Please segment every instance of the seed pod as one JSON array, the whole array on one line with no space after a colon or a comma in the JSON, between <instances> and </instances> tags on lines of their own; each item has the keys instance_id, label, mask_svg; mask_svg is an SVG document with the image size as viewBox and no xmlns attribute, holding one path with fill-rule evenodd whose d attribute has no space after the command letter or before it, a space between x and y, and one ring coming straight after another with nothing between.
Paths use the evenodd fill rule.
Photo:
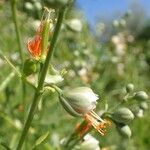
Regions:
<instances>
[{"instance_id":1,"label":"seed pod","mask_svg":"<svg viewBox=\"0 0 150 150\"><path fill-rule=\"evenodd\" d=\"M132 111L127 108L120 108L118 109L114 112L113 112L111 116L112 120L116 121L115 122L127 124L134 119L134 114L131 112Z\"/></svg>"},{"instance_id":2,"label":"seed pod","mask_svg":"<svg viewBox=\"0 0 150 150\"><path fill-rule=\"evenodd\" d=\"M62 93L61 98L60 96L60 101L63 105L64 108L68 111L68 110L72 112L74 111L75 112L79 115L83 115L89 112L95 108L96 106L97 101L98 97L92 90L93 89L91 89L87 87L80 87L76 88L68 90L64 90Z\"/></svg>"},{"instance_id":3,"label":"seed pod","mask_svg":"<svg viewBox=\"0 0 150 150\"><path fill-rule=\"evenodd\" d=\"M135 94L133 98L140 101L143 101L148 99L148 96L146 92L144 91L140 91L136 93Z\"/></svg>"},{"instance_id":4,"label":"seed pod","mask_svg":"<svg viewBox=\"0 0 150 150\"><path fill-rule=\"evenodd\" d=\"M28 76L36 72L36 64L34 60L32 59L27 59L24 64L23 69L23 73L27 76Z\"/></svg>"},{"instance_id":5,"label":"seed pod","mask_svg":"<svg viewBox=\"0 0 150 150\"><path fill-rule=\"evenodd\" d=\"M130 83L126 86L126 92L129 93L133 91L134 87L134 85Z\"/></svg>"},{"instance_id":6,"label":"seed pod","mask_svg":"<svg viewBox=\"0 0 150 150\"><path fill-rule=\"evenodd\" d=\"M127 125L122 124L118 124L116 128L117 128L117 130L122 137L126 138L130 138L132 133L130 127Z\"/></svg>"}]
</instances>

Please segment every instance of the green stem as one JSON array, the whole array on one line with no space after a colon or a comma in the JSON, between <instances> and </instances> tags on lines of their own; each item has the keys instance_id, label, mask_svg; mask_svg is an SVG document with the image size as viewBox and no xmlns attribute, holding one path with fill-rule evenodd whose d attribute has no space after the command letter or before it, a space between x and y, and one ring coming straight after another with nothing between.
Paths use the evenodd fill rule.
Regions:
<instances>
[{"instance_id":1,"label":"green stem","mask_svg":"<svg viewBox=\"0 0 150 150\"><path fill-rule=\"evenodd\" d=\"M14 72L11 72L3 82L1 83L0 88L0 92L6 88L6 87L13 78L14 78L15 74Z\"/></svg>"},{"instance_id":2,"label":"green stem","mask_svg":"<svg viewBox=\"0 0 150 150\"><path fill-rule=\"evenodd\" d=\"M21 38L19 29L17 17L16 8L16 0L11 0L11 6L12 12L12 16L15 28L16 35L18 46L19 53L21 61L21 70L23 66L23 55L22 51ZM26 86L24 82L22 81L21 85L22 83L22 102L24 107L25 107L25 103L26 93ZM24 113L23 116L25 115Z\"/></svg>"},{"instance_id":3,"label":"green stem","mask_svg":"<svg viewBox=\"0 0 150 150\"><path fill-rule=\"evenodd\" d=\"M33 100L28 116L23 130L21 136L19 140L18 146L17 146L16 150L20 150L21 149L28 132L29 129L34 116L34 113L36 109L36 107L41 97L41 92L43 88L44 82L48 68L49 64L50 61L54 52L54 49L57 39L61 26L62 23L65 10L64 8L59 11L59 12L57 21L53 36L51 41L51 45L49 50L44 64L40 76L37 89L34 96Z\"/></svg>"},{"instance_id":4,"label":"green stem","mask_svg":"<svg viewBox=\"0 0 150 150\"><path fill-rule=\"evenodd\" d=\"M2 57L13 70L18 77L21 78L23 82L29 85L35 90L36 90L36 87L25 78L27 77L24 77L18 69L19 68L16 68L4 54L0 51L0 57Z\"/></svg>"},{"instance_id":5,"label":"green stem","mask_svg":"<svg viewBox=\"0 0 150 150\"><path fill-rule=\"evenodd\" d=\"M19 68L16 68L6 56L0 51L0 57L5 60L7 64L11 67L16 74L20 77L22 76L18 69Z\"/></svg>"},{"instance_id":6,"label":"green stem","mask_svg":"<svg viewBox=\"0 0 150 150\"><path fill-rule=\"evenodd\" d=\"M19 51L21 62L22 66L23 64L23 56L22 51L21 40L20 33L18 25L17 17L16 12L16 0L11 0L11 4L12 14L13 21L15 26L16 36L18 44Z\"/></svg>"}]
</instances>

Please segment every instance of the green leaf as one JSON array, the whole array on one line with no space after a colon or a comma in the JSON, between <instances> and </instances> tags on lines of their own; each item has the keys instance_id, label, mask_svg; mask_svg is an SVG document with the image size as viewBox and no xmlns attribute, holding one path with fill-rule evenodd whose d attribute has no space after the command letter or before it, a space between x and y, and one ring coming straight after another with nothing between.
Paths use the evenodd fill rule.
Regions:
<instances>
[{"instance_id":1,"label":"green leaf","mask_svg":"<svg viewBox=\"0 0 150 150\"><path fill-rule=\"evenodd\" d=\"M35 143L35 144L32 149L33 149L41 144L46 140L49 135L49 131L47 132L43 135L38 138Z\"/></svg>"}]
</instances>

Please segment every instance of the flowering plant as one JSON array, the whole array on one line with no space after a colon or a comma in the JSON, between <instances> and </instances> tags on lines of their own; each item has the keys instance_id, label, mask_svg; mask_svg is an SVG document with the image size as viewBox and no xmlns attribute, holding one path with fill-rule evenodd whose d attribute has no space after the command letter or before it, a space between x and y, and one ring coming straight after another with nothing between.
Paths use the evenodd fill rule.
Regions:
<instances>
[{"instance_id":1,"label":"flowering plant","mask_svg":"<svg viewBox=\"0 0 150 150\"><path fill-rule=\"evenodd\" d=\"M146 136L142 139L149 139L148 135L144 134L149 128L147 121L148 112L149 68L149 57L145 54L144 49L135 42L137 40L128 28L128 21L130 14L126 14L119 19L114 21L112 26L113 34L108 38L105 32L107 28L104 23L98 23L96 27L94 36L89 30L87 23L83 20L78 11L74 9L74 2L71 0L42 1L38 0L29 2L12 0L10 2L4 1L7 5L2 6L5 12L0 17L2 17L1 33L4 40L0 46L0 67L1 69L0 78L2 78L0 86L0 128L0 134L2 135L0 139L0 149L17 150L39 149L48 150L52 149L73 150L93 150L126 149L126 142L129 142L129 147L134 148L142 142L138 142L137 136L141 140L140 136ZM2 32L6 30L13 31L10 39L8 35L9 32ZM12 20L8 19L9 14L12 14ZM8 27L3 25L9 21ZM149 47L145 42L144 48ZM138 132L140 127L141 133ZM134 131L132 135L132 128ZM16 38L11 37L16 36Z\"/></svg>"}]
</instances>

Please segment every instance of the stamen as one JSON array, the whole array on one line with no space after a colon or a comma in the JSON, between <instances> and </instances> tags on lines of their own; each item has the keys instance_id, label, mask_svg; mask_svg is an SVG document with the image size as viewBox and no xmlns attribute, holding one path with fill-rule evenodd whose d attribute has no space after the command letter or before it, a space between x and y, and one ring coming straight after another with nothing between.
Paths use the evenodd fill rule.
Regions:
<instances>
[{"instance_id":1,"label":"stamen","mask_svg":"<svg viewBox=\"0 0 150 150\"><path fill-rule=\"evenodd\" d=\"M94 117L102 122L104 122L92 109L91 113Z\"/></svg>"},{"instance_id":2,"label":"stamen","mask_svg":"<svg viewBox=\"0 0 150 150\"><path fill-rule=\"evenodd\" d=\"M111 122L105 119L106 120L101 119L94 111L91 111L88 115L87 113L84 117L85 119L86 120L91 123L94 128L102 135L105 135L106 131L106 126L107 128L106 124L107 125L111 126Z\"/></svg>"}]
</instances>

